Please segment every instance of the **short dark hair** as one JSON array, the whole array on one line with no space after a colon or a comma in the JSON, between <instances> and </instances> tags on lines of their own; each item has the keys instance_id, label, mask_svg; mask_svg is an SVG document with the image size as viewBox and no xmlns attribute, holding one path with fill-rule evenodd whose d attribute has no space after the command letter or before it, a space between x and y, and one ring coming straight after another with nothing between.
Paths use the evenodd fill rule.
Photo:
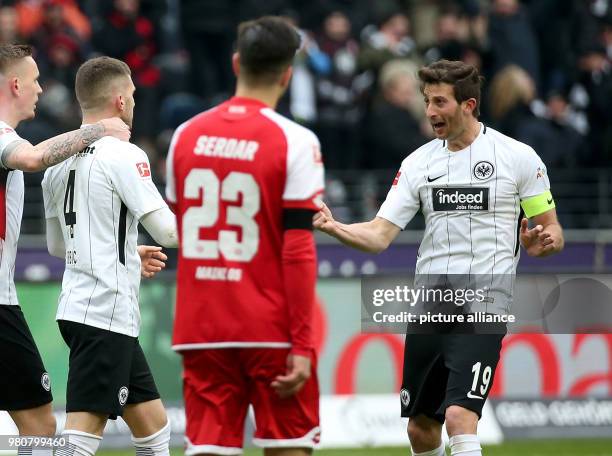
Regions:
<instances>
[{"instance_id":1,"label":"short dark hair","mask_svg":"<svg viewBox=\"0 0 612 456\"><path fill-rule=\"evenodd\" d=\"M81 65L77 72L75 84L75 90L77 99L83 111L102 107L108 99L109 93L109 86L116 78L123 77L131 77L131 71L128 65L120 60L105 56L88 60Z\"/></svg>"},{"instance_id":2,"label":"short dark hair","mask_svg":"<svg viewBox=\"0 0 612 456\"><path fill-rule=\"evenodd\" d=\"M28 45L14 44L8 44L6 45L0 45L0 73L4 73L9 67L17 61L27 57L32 56L32 47Z\"/></svg>"},{"instance_id":3,"label":"short dark hair","mask_svg":"<svg viewBox=\"0 0 612 456\"><path fill-rule=\"evenodd\" d=\"M283 18L274 16L265 16L257 19L243 22L238 26L237 51L240 56L241 76L246 77L247 83L268 84L274 82L286 68L290 66L295 55L300 46L300 37L296 29Z\"/></svg>"},{"instance_id":4,"label":"short dark hair","mask_svg":"<svg viewBox=\"0 0 612 456\"><path fill-rule=\"evenodd\" d=\"M424 67L419 70L418 75L421 82L421 92L423 92L426 84L435 84L446 83L452 85L455 98L459 104L471 98L476 99L476 106L473 113L476 118L480 115L481 87L484 79L479 73L478 69L474 66L461 61L451 61L442 59Z\"/></svg>"}]
</instances>

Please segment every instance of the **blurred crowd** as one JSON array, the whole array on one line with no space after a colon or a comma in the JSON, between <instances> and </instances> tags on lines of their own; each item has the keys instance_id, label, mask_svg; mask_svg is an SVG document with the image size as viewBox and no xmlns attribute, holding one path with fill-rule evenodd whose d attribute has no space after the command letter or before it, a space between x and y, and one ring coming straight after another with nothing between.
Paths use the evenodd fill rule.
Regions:
<instances>
[{"instance_id":1,"label":"blurred crowd","mask_svg":"<svg viewBox=\"0 0 612 456\"><path fill-rule=\"evenodd\" d=\"M280 14L299 27L304 43L296 59L291 87L278 110L312 129L319 135L328 172L328 199L349 218L366 216L375 209L403 158L431 138L431 129L425 118L416 72L420 66L442 58L465 60L479 67L486 79L481 108L483 122L535 148L549 168L610 168L612 147L612 0L309 0L81 0L0 0L0 43L31 43L35 48L44 92L39 101L36 120L23 123L19 133L34 142L79 126L80 115L73 92L74 75L80 64L89 57L107 55L124 60L131 67L137 91L133 139L148 153L162 183L164 160L172 130L186 119L232 95L234 82L230 61L237 23L265 14ZM356 175L367 183L359 186L359 195L348 195ZM368 186L367 170L386 170ZM344 204L346 200L361 201L356 207Z\"/></svg>"}]
</instances>

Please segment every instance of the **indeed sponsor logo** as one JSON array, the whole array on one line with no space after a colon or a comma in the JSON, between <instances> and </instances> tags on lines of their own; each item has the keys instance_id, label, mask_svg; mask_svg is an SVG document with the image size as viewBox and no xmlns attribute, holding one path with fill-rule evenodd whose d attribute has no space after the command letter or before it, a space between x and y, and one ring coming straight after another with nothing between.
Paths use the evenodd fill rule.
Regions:
<instances>
[{"instance_id":1,"label":"indeed sponsor logo","mask_svg":"<svg viewBox=\"0 0 612 456\"><path fill-rule=\"evenodd\" d=\"M432 189L433 196L432 198L434 211L455 211L462 210L471 211L475 210L480 211L488 211L489 187L438 187Z\"/></svg>"}]
</instances>

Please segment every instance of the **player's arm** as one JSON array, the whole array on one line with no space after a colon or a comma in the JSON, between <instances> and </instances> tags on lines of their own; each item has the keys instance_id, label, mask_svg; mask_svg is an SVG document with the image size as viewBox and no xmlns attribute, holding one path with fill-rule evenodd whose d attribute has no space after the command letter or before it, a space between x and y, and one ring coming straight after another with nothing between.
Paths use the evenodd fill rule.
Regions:
<instances>
[{"instance_id":1,"label":"player's arm","mask_svg":"<svg viewBox=\"0 0 612 456\"><path fill-rule=\"evenodd\" d=\"M277 376L275 380L271 385L281 397L287 397L299 391L311 375L311 356L314 349L312 337L312 318L315 299L316 273L316 251L312 227L312 217L316 211L309 209L285 209L283 215L284 230L282 252L282 267L284 288L289 312L290 334L292 347L287 362L287 374Z\"/></svg>"},{"instance_id":2,"label":"player's arm","mask_svg":"<svg viewBox=\"0 0 612 456\"><path fill-rule=\"evenodd\" d=\"M65 245L63 237L61 224L58 217L53 217L51 218L46 218L46 236L48 251L51 255L60 258L65 259Z\"/></svg>"},{"instance_id":3,"label":"player's arm","mask_svg":"<svg viewBox=\"0 0 612 456\"><path fill-rule=\"evenodd\" d=\"M520 239L529 256L544 257L560 252L564 247L564 240L562 228L558 221L555 208L534 216L530 220L536 225L529 230L529 222L527 218L523 218L521 222Z\"/></svg>"},{"instance_id":4,"label":"player's arm","mask_svg":"<svg viewBox=\"0 0 612 456\"><path fill-rule=\"evenodd\" d=\"M83 149L97 140L105 136L112 136L125 141L129 140L130 134L128 126L118 118L109 118L67 133L61 134L42 142L35 146L24 140L14 142L5 147L0 158L0 164L6 169L16 169L28 172L37 172L60 163Z\"/></svg>"},{"instance_id":5,"label":"player's arm","mask_svg":"<svg viewBox=\"0 0 612 456\"><path fill-rule=\"evenodd\" d=\"M528 148L520 151L516 156L518 160L515 166L518 174L518 190L521 200L520 205L526 217L521 220L520 235L520 242L530 256L543 257L560 252L564 246L562 229L558 221L555 208L555 202L550 189L550 184L545 164L532 148ZM535 226L529 230L529 219Z\"/></svg>"},{"instance_id":6,"label":"player's arm","mask_svg":"<svg viewBox=\"0 0 612 456\"><path fill-rule=\"evenodd\" d=\"M141 219L140 222L146 230L158 244L168 248L178 248L178 236L176 218L173 212L168 207L164 207L144 215Z\"/></svg>"},{"instance_id":7,"label":"player's arm","mask_svg":"<svg viewBox=\"0 0 612 456\"><path fill-rule=\"evenodd\" d=\"M347 246L370 253L379 253L385 250L396 237L401 230L401 228L389 221L381 217L376 217L372 220L368 222L349 224L344 224L339 222L334 219L328 207L323 203L322 209L313 217L313 224L315 228L334 237Z\"/></svg>"}]
</instances>

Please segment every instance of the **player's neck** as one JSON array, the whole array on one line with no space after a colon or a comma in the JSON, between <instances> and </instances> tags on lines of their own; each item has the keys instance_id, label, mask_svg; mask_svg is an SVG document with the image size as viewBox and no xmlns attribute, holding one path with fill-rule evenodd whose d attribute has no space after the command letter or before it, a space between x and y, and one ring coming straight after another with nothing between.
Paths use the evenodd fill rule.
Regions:
<instances>
[{"instance_id":1,"label":"player's neck","mask_svg":"<svg viewBox=\"0 0 612 456\"><path fill-rule=\"evenodd\" d=\"M480 123L477 119L473 118L468 124L461 134L457 137L451 140L450 138L448 141L448 150L452 152L463 150L473 143L478 136L481 128Z\"/></svg>"},{"instance_id":2,"label":"player's neck","mask_svg":"<svg viewBox=\"0 0 612 456\"><path fill-rule=\"evenodd\" d=\"M9 125L12 128L16 128L21 121L22 120L17 113L18 111L9 103L2 103L0 100L0 121L2 121Z\"/></svg>"},{"instance_id":3,"label":"player's neck","mask_svg":"<svg viewBox=\"0 0 612 456\"><path fill-rule=\"evenodd\" d=\"M82 114L82 125L88 125L93 124L101 120L114 117L119 117L118 113L107 111L83 111Z\"/></svg>"},{"instance_id":4,"label":"player's neck","mask_svg":"<svg viewBox=\"0 0 612 456\"><path fill-rule=\"evenodd\" d=\"M259 101L265 104L271 108L275 110L277 105L280 97L277 90L273 89L265 88L260 88L246 87L239 84L236 89L235 96L238 97L254 99Z\"/></svg>"}]
</instances>

